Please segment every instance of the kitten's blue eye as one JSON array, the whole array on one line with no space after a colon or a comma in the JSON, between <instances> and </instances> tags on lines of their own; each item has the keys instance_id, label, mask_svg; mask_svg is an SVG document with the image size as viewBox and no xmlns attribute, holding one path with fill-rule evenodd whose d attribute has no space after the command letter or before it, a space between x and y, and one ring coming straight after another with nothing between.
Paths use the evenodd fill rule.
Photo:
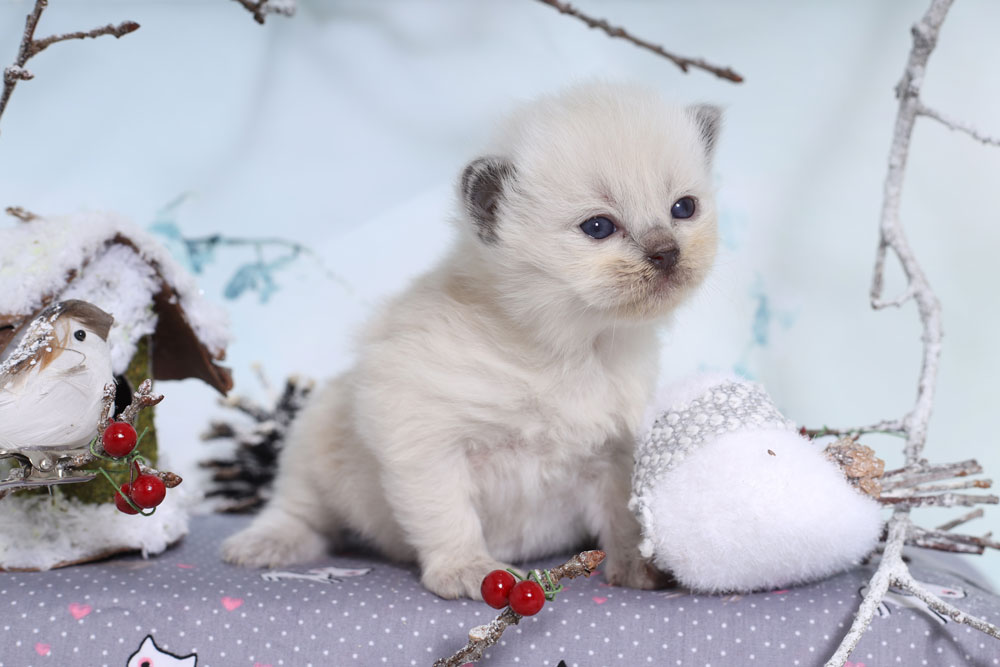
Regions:
<instances>
[{"instance_id":1,"label":"kitten's blue eye","mask_svg":"<svg viewBox=\"0 0 1000 667\"><path fill-rule=\"evenodd\" d=\"M688 196L678 200L672 205L671 212L672 217L676 219L685 219L689 218L695 213L696 205L694 198Z\"/></svg>"},{"instance_id":2,"label":"kitten's blue eye","mask_svg":"<svg viewBox=\"0 0 1000 667\"><path fill-rule=\"evenodd\" d=\"M617 229L613 222L609 218L599 216L589 219L579 226L587 234L596 239L603 239L614 233Z\"/></svg>"}]
</instances>

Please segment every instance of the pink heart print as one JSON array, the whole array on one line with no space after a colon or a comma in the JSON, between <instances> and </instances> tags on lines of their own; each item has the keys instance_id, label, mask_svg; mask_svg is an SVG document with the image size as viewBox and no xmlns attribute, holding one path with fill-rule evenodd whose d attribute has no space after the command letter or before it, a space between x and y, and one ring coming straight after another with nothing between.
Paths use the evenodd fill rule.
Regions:
<instances>
[{"instance_id":1,"label":"pink heart print","mask_svg":"<svg viewBox=\"0 0 1000 667\"><path fill-rule=\"evenodd\" d=\"M236 609L241 606L244 602L244 598L234 598L226 596L221 599L223 605L227 611L232 611Z\"/></svg>"},{"instance_id":2,"label":"pink heart print","mask_svg":"<svg viewBox=\"0 0 1000 667\"><path fill-rule=\"evenodd\" d=\"M254 667L273 667L271 666L273 665L256 662L254 663Z\"/></svg>"},{"instance_id":3,"label":"pink heart print","mask_svg":"<svg viewBox=\"0 0 1000 667\"><path fill-rule=\"evenodd\" d=\"M592 599L597 605L604 604L609 599L606 597L594 596Z\"/></svg>"},{"instance_id":4,"label":"pink heart print","mask_svg":"<svg viewBox=\"0 0 1000 667\"><path fill-rule=\"evenodd\" d=\"M34 648L37 653L41 656L45 656L49 655L51 648L49 644L40 643L36 643Z\"/></svg>"},{"instance_id":5,"label":"pink heart print","mask_svg":"<svg viewBox=\"0 0 1000 667\"><path fill-rule=\"evenodd\" d=\"M75 620L80 620L92 612L92 606L88 604L81 604L73 602L68 605L68 609Z\"/></svg>"}]
</instances>

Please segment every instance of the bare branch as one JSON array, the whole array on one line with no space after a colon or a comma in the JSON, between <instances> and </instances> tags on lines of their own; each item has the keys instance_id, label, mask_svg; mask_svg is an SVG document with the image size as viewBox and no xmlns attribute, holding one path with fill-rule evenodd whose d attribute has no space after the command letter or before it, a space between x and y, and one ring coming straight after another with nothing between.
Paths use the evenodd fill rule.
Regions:
<instances>
[{"instance_id":1,"label":"bare branch","mask_svg":"<svg viewBox=\"0 0 1000 667\"><path fill-rule=\"evenodd\" d=\"M903 180L914 124L920 115L932 118L952 129L963 132L984 143L1000 145L1000 141L986 137L967 124L947 118L922 104L920 93L928 61L953 0L931 0L931 4L922 18L912 28L913 43L902 78L895 90L899 102L888 163L880 221L880 231L870 292L871 305L877 310L915 300L922 328L923 353L916 400L912 409L895 424L906 437L904 468L884 473L882 480L883 490L899 489L898 495L881 496L880 502L896 507L888 526L888 536L880 564L871 580L854 622L835 653L827 663L827 667L842 667L869 626L876 608L891 585L900 586L938 612L1000 639L1000 629L986 621L969 616L920 587L910 574L901 554L903 543L955 552L982 553L985 548L998 548L1000 544L989 539L946 532L964 522L982 515L982 510L971 512L932 531L913 527L907 512L914 507L968 505L1000 502L999 497L952 493L956 489L990 487L990 480L964 480L939 484L927 483L982 472L975 460L930 467L921 457L932 407L942 340L941 311L940 304L910 247L900 222L900 211ZM904 292L894 299L883 299L885 263L890 249L898 260L908 283ZM937 495L914 495L933 491L946 491ZM833 434L826 430L818 435Z\"/></svg>"},{"instance_id":2,"label":"bare branch","mask_svg":"<svg viewBox=\"0 0 1000 667\"><path fill-rule=\"evenodd\" d=\"M5 210L6 213L11 216L16 218L22 222L27 223L39 218L38 215L21 207L15 206L8 206Z\"/></svg>"},{"instance_id":3,"label":"bare branch","mask_svg":"<svg viewBox=\"0 0 1000 667\"><path fill-rule=\"evenodd\" d=\"M883 489L887 491L904 488L939 480L972 475L982 473L982 467L975 459L954 463L897 469L884 473L882 480Z\"/></svg>"},{"instance_id":4,"label":"bare branch","mask_svg":"<svg viewBox=\"0 0 1000 667\"><path fill-rule=\"evenodd\" d=\"M962 516L936 527L938 531L948 531L971 520L983 517L984 511L981 507Z\"/></svg>"},{"instance_id":5,"label":"bare branch","mask_svg":"<svg viewBox=\"0 0 1000 667\"><path fill-rule=\"evenodd\" d=\"M950 618L956 622L968 625L995 638L1000 639L1000 628L982 619L968 615L950 604L933 595L918 584L909 573L905 572L896 577L895 584L927 604L931 609Z\"/></svg>"},{"instance_id":6,"label":"bare branch","mask_svg":"<svg viewBox=\"0 0 1000 667\"><path fill-rule=\"evenodd\" d=\"M32 57L54 43L74 39L95 38L104 35L109 35L119 38L139 29L140 25L133 21L125 21L116 26L112 24L86 31L77 31L60 35L54 35L31 42L28 58Z\"/></svg>"},{"instance_id":7,"label":"bare branch","mask_svg":"<svg viewBox=\"0 0 1000 667\"><path fill-rule=\"evenodd\" d=\"M296 10L296 5L295 0L235 0L252 14L255 21L263 26L267 14L277 14L287 16L293 16Z\"/></svg>"},{"instance_id":8,"label":"bare branch","mask_svg":"<svg viewBox=\"0 0 1000 667\"><path fill-rule=\"evenodd\" d=\"M126 21L116 26L111 24L87 31L81 31L51 36L36 40L34 35L39 19L48 4L48 0L36 0L33 8L26 18L25 27L17 57L14 64L4 69L4 86L0 98L0 117L5 110L12 92L19 81L33 79L33 74L25 68L27 61L53 43L74 39L95 38L104 35L114 35L117 39L140 28L138 22Z\"/></svg>"},{"instance_id":9,"label":"bare branch","mask_svg":"<svg viewBox=\"0 0 1000 667\"><path fill-rule=\"evenodd\" d=\"M151 380L145 379L140 385L137 391L134 392L132 401L125 409L119 417L120 421L128 422L134 426L138 414L142 409L156 405L164 399L163 395L153 394Z\"/></svg>"},{"instance_id":10,"label":"bare branch","mask_svg":"<svg viewBox=\"0 0 1000 667\"><path fill-rule=\"evenodd\" d=\"M894 574L905 567L902 560L902 550L910 524L909 518L905 512L897 511L890 520L888 535L880 563L868 584L868 591L859 608L854 621L837 650L827 663L825 667L842 667L867 629L878 607L892 582Z\"/></svg>"},{"instance_id":11,"label":"bare branch","mask_svg":"<svg viewBox=\"0 0 1000 667\"><path fill-rule=\"evenodd\" d=\"M701 69L722 78L738 83L743 82L743 77L728 67L724 68L713 65L702 59L694 59L683 57L667 51L661 46L633 36L621 27L612 26L605 19L596 19L582 12L568 3L557 0L538 0L554 8L561 13L572 16L582 21L590 27L602 30L611 37L624 39L640 47L653 52L671 61L679 67L683 72L687 73L689 67Z\"/></svg>"},{"instance_id":12,"label":"bare branch","mask_svg":"<svg viewBox=\"0 0 1000 667\"><path fill-rule=\"evenodd\" d=\"M23 69L30 56L30 50L35 29L42 13L47 6L47 0L36 0L34 7L26 18L25 29L15 64L4 69L4 87L0 97L0 116L2 116L11 95L18 81L32 78L31 73Z\"/></svg>"},{"instance_id":13,"label":"bare branch","mask_svg":"<svg viewBox=\"0 0 1000 667\"><path fill-rule=\"evenodd\" d=\"M876 434L899 435L904 434L904 426L902 420L887 420L872 425L860 427L850 428L835 429L824 426L818 429L812 429L804 428L800 429L800 433L804 436L811 438L825 437L832 436L837 437L858 436L866 434Z\"/></svg>"},{"instance_id":14,"label":"bare branch","mask_svg":"<svg viewBox=\"0 0 1000 667\"><path fill-rule=\"evenodd\" d=\"M1000 146L1000 138L991 137L983 134L976 129L971 124L948 117L935 110L928 107L920 102L917 112L920 115L930 118L939 122L952 130L964 133L984 144L989 145Z\"/></svg>"},{"instance_id":15,"label":"bare branch","mask_svg":"<svg viewBox=\"0 0 1000 667\"><path fill-rule=\"evenodd\" d=\"M973 506L977 504L1000 504L1000 497L992 495L981 495L944 493L937 495L900 497L883 495L877 500L882 504L900 508L934 507Z\"/></svg>"},{"instance_id":16,"label":"bare branch","mask_svg":"<svg viewBox=\"0 0 1000 667\"><path fill-rule=\"evenodd\" d=\"M872 309L879 310L889 307L900 307L909 301L915 298L915 288L911 285L909 288L896 298L886 300L873 298L871 302Z\"/></svg>"}]
</instances>

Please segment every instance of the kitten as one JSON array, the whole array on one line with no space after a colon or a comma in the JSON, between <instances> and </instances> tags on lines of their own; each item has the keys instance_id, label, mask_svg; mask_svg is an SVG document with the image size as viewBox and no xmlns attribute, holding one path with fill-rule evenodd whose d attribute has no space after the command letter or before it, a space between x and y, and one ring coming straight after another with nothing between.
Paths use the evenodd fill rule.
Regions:
<instances>
[{"instance_id":1,"label":"kitten","mask_svg":"<svg viewBox=\"0 0 1000 667\"><path fill-rule=\"evenodd\" d=\"M445 260L378 312L362 337L356 366L321 389L296 421L281 459L273 500L251 526L223 543L224 559L244 565L277 566L319 558L345 527L357 532L392 558L418 561L424 586L442 597L478 597L483 575L510 562L564 552L594 537L608 554L604 573L611 584L647 588L657 585L658 576L638 554L639 527L627 506L633 462L633 434L655 382L658 365L657 327L705 277L715 256L718 235L709 168L722 114L714 106L674 107L644 88L590 83L529 103L511 116L489 153L469 163L460 179L457 239Z\"/></svg>"}]
</instances>

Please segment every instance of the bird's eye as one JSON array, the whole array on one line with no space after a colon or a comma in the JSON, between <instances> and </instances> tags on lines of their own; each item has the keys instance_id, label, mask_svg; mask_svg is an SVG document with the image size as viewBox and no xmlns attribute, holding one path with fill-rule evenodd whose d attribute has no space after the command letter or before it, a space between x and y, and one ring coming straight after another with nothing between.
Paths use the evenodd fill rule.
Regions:
<instances>
[{"instance_id":1,"label":"bird's eye","mask_svg":"<svg viewBox=\"0 0 1000 667\"><path fill-rule=\"evenodd\" d=\"M617 229L613 222L609 218L599 216L589 219L579 226L587 234L596 239L603 239L614 233Z\"/></svg>"},{"instance_id":2,"label":"bird's eye","mask_svg":"<svg viewBox=\"0 0 1000 667\"><path fill-rule=\"evenodd\" d=\"M671 212L672 217L676 219L686 219L692 217L696 210L696 203L695 198L688 196L679 199L672 205Z\"/></svg>"},{"instance_id":3,"label":"bird's eye","mask_svg":"<svg viewBox=\"0 0 1000 667\"><path fill-rule=\"evenodd\" d=\"M81 329L74 332L74 336L76 340L81 341L81 342L85 340L86 336L86 332Z\"/></svg>"}]
</instances>

